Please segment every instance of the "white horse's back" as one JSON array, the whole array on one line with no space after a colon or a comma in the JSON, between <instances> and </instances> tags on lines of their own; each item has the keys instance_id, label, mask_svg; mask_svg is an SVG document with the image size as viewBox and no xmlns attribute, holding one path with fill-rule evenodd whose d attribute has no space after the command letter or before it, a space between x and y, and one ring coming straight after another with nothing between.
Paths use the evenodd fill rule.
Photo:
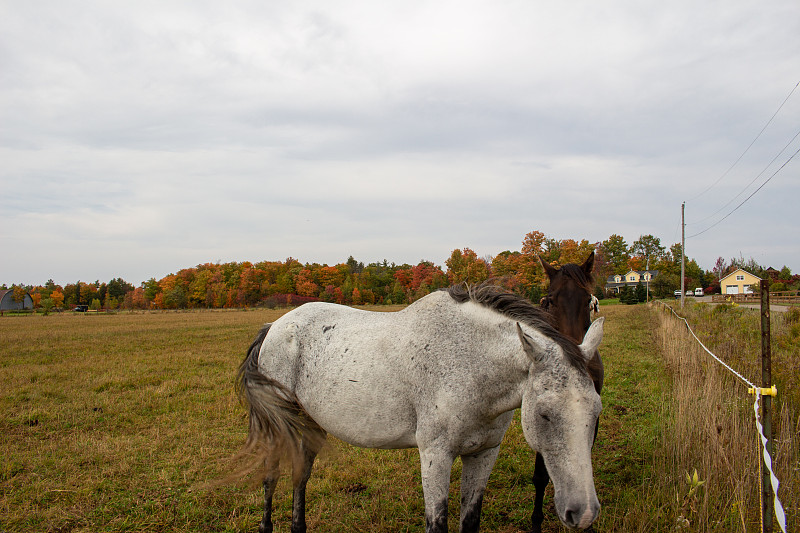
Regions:
<instances>
[{"instance_id":1,"label":"white horse's back","mask_svg":"<svg viewBox=\"0 0 800 533\"><path fill-rule=\"evenodd\" d=\"M463 416L473 410L475 422L489 426L501 412L481 413L498 409L479 398L486 387L486 374L501 380L496 371L488 371L491 356L482 345L489 344L496 348L503 337L510 353L520 344L514 331L509 325L504 332L498 327L503 320L495 314L497 324L486 329L477 345L473 324L464 316L471 306L456 306L446 292L436 292L397 313L370 312L327 303L306 304L275 322L261 347L259 362L261 370L292 390L308 414L326 431L344 441L361 447L398 448L418 446L419 418L429 425L433 419L444 425L450 416ZM484 438L472 445L495 446L502 437L502 433L493 432L491 442ZM488 372L474 373L481 358ZM517 393L502 403L519 402ZM471 311L484 314L483 308L476 307ZM522 367L526 365L524 357L518 357Z\"/></svg>"}]
</instances>

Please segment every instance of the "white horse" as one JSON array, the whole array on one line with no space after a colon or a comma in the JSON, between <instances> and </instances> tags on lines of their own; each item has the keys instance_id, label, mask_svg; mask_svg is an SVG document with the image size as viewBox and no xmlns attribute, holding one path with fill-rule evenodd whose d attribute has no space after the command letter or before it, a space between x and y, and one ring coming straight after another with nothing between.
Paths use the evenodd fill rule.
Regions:
<instances>
[{"instance_id":1,"label":"white horse","mask_svg":"<svg viewBox=\"0 0 800 533\"><path fill-rule=\"evenodd\" d=\"M427 532L447 532L447 503L452 465L456 456L462 459L461 532L478 531L484 490L515 409L521 407L522 430L529 445L542 455L555 487L555 506L560 520L570 528L587 528L599 514L591 462L591 448L601 404L585 366L601 341L603 318L595 320L579 346L549 325L545 313L528 301L486 284L468 289L456 287L430 294L396 313L369 312L327 303L305 304L262 328L240 368L238 384L241 395L249 406L250 428L245 450L267 466L264 484L265 508L259 532L272 532L271 501L280 474L279 461L288 454L293 463L293 533L305 532L305 490L315 458L327 434L360 447L388 449L418 447L420 456Z\"/></svg>"}]
</instances>

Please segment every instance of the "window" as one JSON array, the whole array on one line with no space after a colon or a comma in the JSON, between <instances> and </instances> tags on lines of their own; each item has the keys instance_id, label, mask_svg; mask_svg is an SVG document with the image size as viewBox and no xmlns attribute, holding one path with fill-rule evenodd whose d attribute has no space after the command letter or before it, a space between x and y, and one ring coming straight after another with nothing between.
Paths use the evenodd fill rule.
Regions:
<instances>
[{"instance_id":1,"label":"window","mask_svg":"<svg viewBox=\"0 0 800 533\"><path fill-rule=\"evenodd\" d=\"M634 277L633 275L629 277L629 281L633 282L636 281L635 275Z\"/></svg>"},{"instance_id":2,"label":"window","mask_svg":"<svg viewBox=\"0 0 800 533\"><path fill-rule=\"evenodd\" d=\"M651 274L649 273L645 273L644 277L645 281L650 281L651 279Z\"/></svg>"},{"instance_id":3,"label":"window","mask_svg":"<svg viewBox=\"0 0 800 533\"><path fill-rule=\"evenodd\" d=\"M744 275L737 275L736 278L737 281L744 281L745 278Z\"/></svg>"},{"instance_id":4,"label":"window","mask_svg":"<svg viewBox=\"0 0 800 533\"><path fill-rule=\"evenodd\" d=\"M617 275L614 277L614 281L618 283L621 282L621 276Z\"/></svg>"}]
</instances>

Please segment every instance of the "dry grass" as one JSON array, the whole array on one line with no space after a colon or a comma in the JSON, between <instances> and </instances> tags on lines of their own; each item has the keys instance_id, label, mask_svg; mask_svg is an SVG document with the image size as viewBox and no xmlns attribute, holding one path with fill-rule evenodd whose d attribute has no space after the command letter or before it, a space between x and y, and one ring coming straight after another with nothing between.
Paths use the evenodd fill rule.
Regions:
<instances>
[{"instance_id":1,"label":"dry grass","mask_svg":"<svg viewBox=\"0 0 800 533\"><path fill-rule=\"evenodd\" d=\"M261 323L275 320L283 311L235 311L7 317L0 319L0 490L0 532L193 531L254 531L261 515L260 491L238 485L210 490L203 485L227 473L228 460L243 443L247 426L245 412L232 392L235 369ZM606 306L606 335L602 348L607 370L603 417L594 456L597 490L604 507L597 531L651 531L672 520L671 510L657 511L669 498L652 492L659 474L655 469L665 373L650 335L652 317L644 307ZM316 468L309 487L308 516L310 531L420 531L425 529L418 457L415 450L386 451L357 449L333 440ZM527 529L533 501L533 453L526 445L517 420L507 435L484 502L483 531L509 533ZM276 494L274 519L278 530L287 531L292 506L288 480L283 481ZM457 531L460 463L453 469L450 511L450 531ZM546 500L546 532L564 532L552 511L552 486Z\"/></svg>"},{"instance_id":2,"label":"dry grass","mask_svg":"<svg viewBox=\"0 0 800 533\"><path fill-rule=\"evenodd\" d=\"M760 523L759 483L760 475L759 443L754 422L753 397L747 394L746 385L704 352L689 335L683 322L677 320L668 311L658 313L659 323L655 336L663 354L673 383L664 418L666 423L662 454L657 458L656 467L664 472L662 492L667 493L672 486L676 494L673 514L688 519L690 531L756 531ZM753 382L760 383L760 318L758 313L738 308L695 305L686 308L683 313L709 349ZM791 393L779 399L774 425L777 426L775 463L776 473L782 484L779 494L787 512L790 532L797 519L798 483L797 412ZM790 374L796 366L797 351L791 355L780 351L773 359L773 371L779 385L797 379ZM689 488L684 475L696 469L703 484L691 498L686 498ZM773 321L773 339L784 339L783 317Z\"/></svg>"}]
</instances>

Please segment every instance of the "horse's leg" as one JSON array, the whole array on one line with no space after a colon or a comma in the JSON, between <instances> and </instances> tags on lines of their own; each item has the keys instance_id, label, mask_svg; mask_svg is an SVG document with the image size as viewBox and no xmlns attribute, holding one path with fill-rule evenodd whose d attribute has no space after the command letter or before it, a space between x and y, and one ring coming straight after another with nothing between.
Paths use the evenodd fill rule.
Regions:
<instances>
[{"instance_id":1,"label":"horse's leg","mask_svg":"<svg viewBox=\"0 0 800 533\"><path fill-rule=\"evenodd\" d=\"M543 508L543 500L546 487L550 479L542 456L537 452L535 460L535 464L533 478L533 482L535 489L535 494L534 507L531 519L532 525L531 533L541 533L541 525L544 519Z\"/></svg>"},{"instance_id":2,"label":"horse's leg","mask_svg":"<svg viewBox=\"0 0 800 533\"><path fill-rule=\"evenodd\" d=\"M273 525L271 517L272 511L272 500L280 475L280 471L279 467L280 457L277 453L273 453L266 461L266 474L263 482L264 496L264 512L262 520L259 525L259 533L272 533L273 529Z\"/></svg>"},{"instance_id":3,"label":"horse's leg","mask_svg":"<svg viewBox=\"0 0 800 533\"><path fill-rule=\"evenodd\" d=\"M311 474L313 464L321 446L320 444L310 444L303 438L300 455L294 459L293 468L293 503L291 533L306 533L305 509L306 487Z\"/></svg>"},{"instance_id":4,"label":"horse's leg","mask_svg":"<svg viewBox=\"0 0 800 533\"><path fill-rule=\"evenodd\" d=\"M424 500L425 504L426 533L448 533L448 497L452 467L454 458L450 453L440 449L427 448L424 450L420 449L421 470Z\"/></svg>"},{"instance_id":5,"label":"horse's leg","mask_svg":"<svg viewBox=\"0 0 800 533\"><path fill-rule=\"evenodd\" d=\"M487 482L498 456L499 446L497 446L474 455L462 456L461 497L461 518L460 529L461 533L477 533L479 529L483 497Z\"/></svg>"}]
</instances>

